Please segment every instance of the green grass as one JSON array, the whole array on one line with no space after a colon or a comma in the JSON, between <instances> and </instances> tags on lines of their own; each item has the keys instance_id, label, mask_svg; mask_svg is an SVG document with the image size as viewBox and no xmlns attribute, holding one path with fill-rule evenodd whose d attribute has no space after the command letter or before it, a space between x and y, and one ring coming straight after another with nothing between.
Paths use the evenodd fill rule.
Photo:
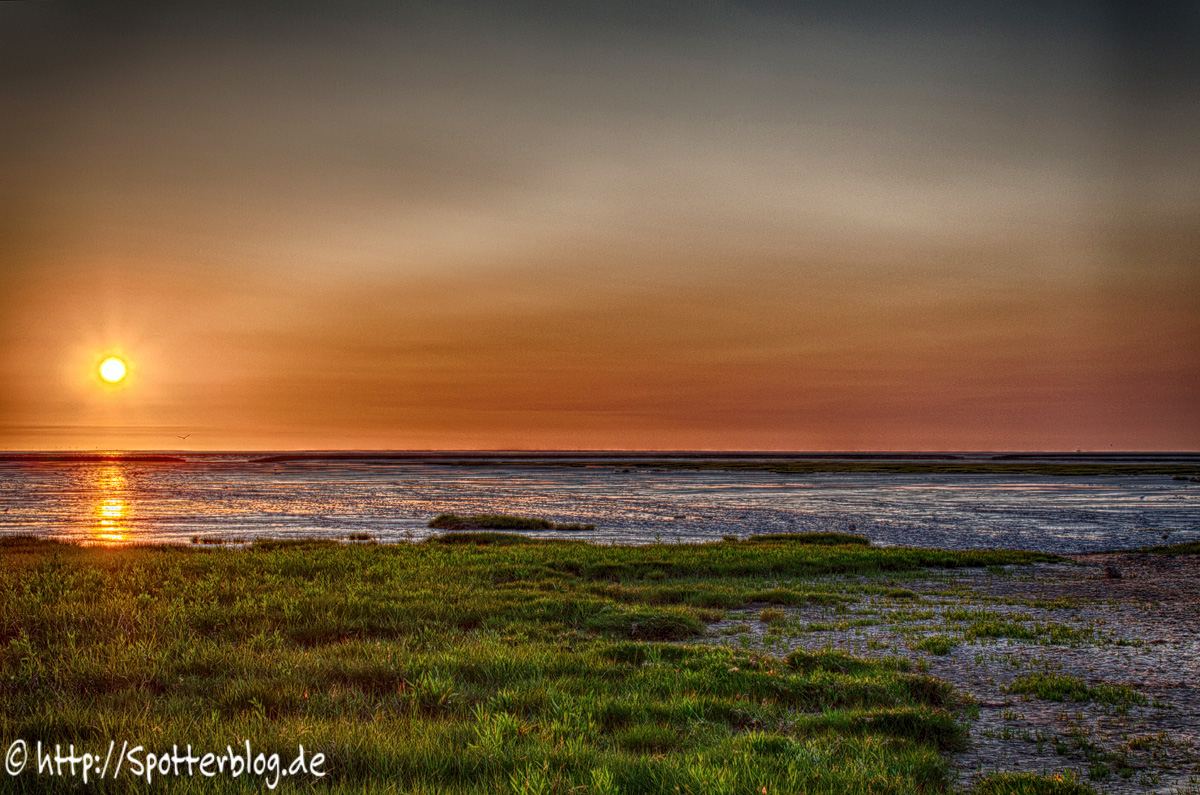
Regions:
<instances>
[{"instance_id":1,"label":"green grass","mask_svg":"<svg viewBox=\"0 0 1200 795\"><path fill-rule=\"evenodd\" d=\"M1092 702L1123 706L1148 703L1148 699L1142 694L1130 687L1123 685L1104 684L1090 685L1083 680L1069 675L1046 673L1034 673L1017 677L1008 687L1009 692L1017 694L1028 694L1044 700L1063 702Z\"/></svg>"},{"instance_id":2,"label":"green grass","mask_svg":"<svg viewBox=\"0 0 1200 795\"><path fill-rule=\"evenodd\" d=\"M946 611L943 616L946 620L965 622L964 637L967 641L979 639L1007 639L1027 641L1044 645L1077 645L1094 637L1094 631L1090 628L1079 629L1059 622L1047 622L1039 623L1031 621L1031 617L1025 614L1005 614L982 610L968 610L960 608Z\"/></svg>"},{"instance_id":3,"label":"green grass","mask_svg":"<svg viewBox=\"0 0 1200 795\"><path fill-rule=\"evenodd\" d=\"M1027 773L1000 773L987 776L972 790L972 795L1095 795L1095 790L1089 786L1075 780L1073 776L1065 776L1045 777Z\"/></svg>"},{"instance_id":4,"label":"green grass","mask_svg":"<svg viewBox=\"0 0 1200 795\"><path fill-rule=\"evenodd\" d=\"M746 538L746 543L781 542L791 543L835 545L847 544L870 545L869 539L863 536L853 534L826 532L821 533L791 533L754 535Z\"/></svg>"},{"instance_id":5,"label":"green grass","mask_svg":"<svg viewBox=\"0 0 1200 795\"><path fill-rule=\"evenodd\" d=\"M534 538L510 533L467 531L454 531L428 538L427 543L443 545L502 546L541 544L551 544L556 542L551 540Z\"/></svg>"},{"instance_id":6,"label":"green grass","mask_svg":"<svg viewBox=\"0 0 1200 795\"><path fill-rule=\"evenodd\" d=\"M935 634L923 638L910 644L911 648L924 651L938 655L946 655L958 644L955 638L949 635Z\"/></svg>"},{"instance_id":7,"label":"green grass","mask_svg":"<svg viewBox=\"0 0 1200 795\"><path fill-rule=\"evenodd\" d=\"M764 608L759 615L759 619L761 622L773 625L785 623L786 615L783 610L776 608Z\"/></svg>"},{"instance_id":8,"label":"green grass","mask_svg":"<svg viewBox=\"0 0 1200 795\"><path fill-rule=\"evenodd\" d=\"M205 546L88 548L24 538L0 539L0 736L104 750L111 739L168 751L172 743L216 750L251 740L256 748L291 758L299 744L326 757L328 776L315 785L332 792L737 793L781 792L864 793L947 792L946 751L963 746L966 730L948 711L954 700L948 685L909 670L902 659L867 660L836 652L796 653L784 658L694 643L723 606L838 599L797 578L1030 562L1048 556L777 542L607 546L561 541L542 542L495 533L448 544L445 537L419 544L342 544L325 540L259 541L241 550ZM217 793L260 791L259 777L170 781L170 791ZM26 776L5 780L5 792L76 792L79 780ZM143 792L147 784L127 778L106 782L106 792Z\"/></svg>"},{"instance_id":9,"label":"green grass","mask_svg":"<svg viewBox=\"0 0 1200 795\"><path fill-rule=\"evenodd\" d=\"M1145 547L1135 550L1139 552L1170 555L1189 554L1200 554L1200 541L1172 544L1174 545L1164 545Z\"/></svg>"},{"instance_id":10,"label":"green grass","mask_svg":"<svg viewBox=\"0 0 1200 795\"><path fill-rule=\"evenodd\" d=\"M453 530L476 530L480 529L501 530L545 530L568 531L591 531L595 529L595 524L567 523L555 523L545 519L493 514L482 514L467 516L462 516L452 513L442 513L429 522L429 528Z\"/></svg>"}]
</instances>

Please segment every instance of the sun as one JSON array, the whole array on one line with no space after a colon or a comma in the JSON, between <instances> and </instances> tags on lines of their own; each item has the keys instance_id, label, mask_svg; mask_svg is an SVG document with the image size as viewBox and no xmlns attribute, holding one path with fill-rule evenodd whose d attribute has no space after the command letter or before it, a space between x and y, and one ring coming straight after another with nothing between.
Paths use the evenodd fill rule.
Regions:
<instances>
[{"instance_id":1,"label":"sun","mask_svg":"<svg viewBox=\"0 0 1200 795\"><path fill-rule=\"evenodd\" d=\"M108 357L99 365L99 372L102 379L107 382L115 384L121 381L126 377L127 369L125 362L121 359L116 357Z\"/></svg>"}]
</instances>

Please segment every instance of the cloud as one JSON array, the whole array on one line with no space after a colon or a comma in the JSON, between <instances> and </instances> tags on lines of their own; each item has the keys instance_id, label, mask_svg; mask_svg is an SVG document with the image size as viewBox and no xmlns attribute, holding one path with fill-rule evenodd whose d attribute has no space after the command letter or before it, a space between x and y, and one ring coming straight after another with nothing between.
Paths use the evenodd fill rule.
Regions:
<instances>
[{"instance_id":1,"label":"cloud","mask_svg":"<svg viewBox=\"0 0 1200 795\"><path fill-rule=\"evenodd\" d=\"M853 4L790 11L748 3L705 6L639 4L578 9L524 3L489 12L465 6L352 7L333 16L315 5L270 12L177 6L122 15L56 7L4 11L1 145L22 156L0 159L0 364L17 376L0 388L10 438L29 446L46 427L205 427L216 446L409 445L626 446L639 439L652 446L1080 446L1067 437L1195 447L1200 427L1187 409L1198 373L1187 352L1200 308L1195 240L1200 204L1194 83L1168 71L1181 34L1159 21L1123 39L1094 11L992 11L970 4L903 12ZM100 404L79 380L96 350L117 343L140 353L144 378L123 404ZM1156 87L1146 103L1129 98L1133 74Z\"/></svg>"}]
</instances>

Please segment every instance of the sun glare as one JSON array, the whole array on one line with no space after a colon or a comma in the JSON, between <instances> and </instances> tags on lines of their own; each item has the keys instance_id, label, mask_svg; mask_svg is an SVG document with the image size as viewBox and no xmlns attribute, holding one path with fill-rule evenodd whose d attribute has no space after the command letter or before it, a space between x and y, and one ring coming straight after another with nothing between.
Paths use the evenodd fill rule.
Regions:
<instances>
[{"instance_id":1,"label":"sun glare","mask_svg":"<svg viewBox=\"0 0 1200 795\"><path fill-rule=\"evenodd\" d=\"M119 466L108 466L95 474L93 483L96 499L94 511L93 538L102 542L124 542L129 531L126 522L128 518L129 508L126 497L128 486L125 474Z\"/></svg>"},{"instance_id":2,"label":"sun glare","mask_svg":"<svg viewBox=\"0 0 1200 795\"><path fill-rule=\"evenodd\" d=\"M115 357L111 357L104 360L100 365L99 371L101 376L106 382L113 383L117 383L125 378L127 369L125 363L119 358Z\"/></svg>"}]
</instances>

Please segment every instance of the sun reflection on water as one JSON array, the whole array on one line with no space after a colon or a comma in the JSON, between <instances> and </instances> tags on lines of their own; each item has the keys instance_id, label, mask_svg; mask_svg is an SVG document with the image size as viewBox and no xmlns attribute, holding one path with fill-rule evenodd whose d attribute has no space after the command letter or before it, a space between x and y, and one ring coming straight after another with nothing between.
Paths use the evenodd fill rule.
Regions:
<instances>
[{"instance_id":1,"label":"sun reflection on water","mask_svg":"<svg viewBox=\"0 0 1200 795\"><path fill-rule=\"evenodd\" d=\"M91 534L94 540L101 542L117 543L126 541L129 533L126 525L128 510L126 495L127 481L120 465L107 465L96 473L93 484L97 497L94 513L94 520Z\"/></svg>"},{"instance_id":2,"label":"sun reflection on water","mask_svg":"<svg viewBox=\"0 0 1200 795\"><path fill-rule=\"evenodd\" d=\"M30 533L112 548L135 543L187 543L192 537L340 537L366 532L382 542L429 536L428 520L439 513L506 513L598 525L587 541L647 543L658 533L667 540L700 541L789 530L845 532L851 523L878 543L970 549L988 546L1071 552L1155 542L1166 531L1179 543L1199 539L1200 496L1165 476L1081 477L1066 485L1050 477L873 475L862 473L814 475L811 479L737 472L613 473L567 470L552 473L497 467L443 470L431 466L343 467L334 462L301 470L271 463L217 460L200 462L149 461L113 458L66 463L38 462L0 466L0 535ZM1131 530L1145 527L1162 528L1153 540Z\"/></svg>"}]
</instances>

